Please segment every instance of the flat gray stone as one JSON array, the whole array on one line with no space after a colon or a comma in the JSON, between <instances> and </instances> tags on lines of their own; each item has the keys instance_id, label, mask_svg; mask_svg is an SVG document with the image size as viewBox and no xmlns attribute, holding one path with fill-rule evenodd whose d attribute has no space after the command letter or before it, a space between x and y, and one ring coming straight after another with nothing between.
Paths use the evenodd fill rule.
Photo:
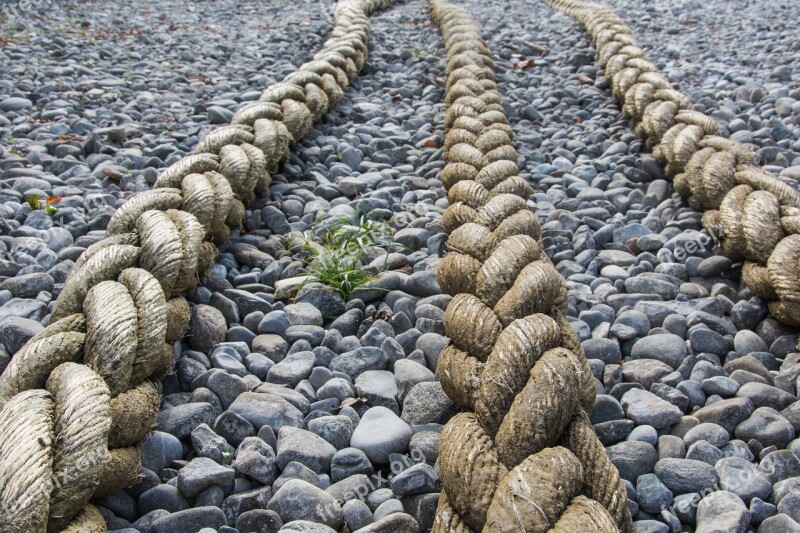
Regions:
<instances>
[{"instance_id":1,"label":"flat gray stone","mask_svg":"<svg viewBox=\"0 0 800 533\"><path fill-rule=\"evenodd\" d=\"M699 492L713 487L718 481L718 477L713 467L707 463L695 460L666 458L658 461L653 469L658 478L675 494L683 494L691 492Z\"/></svg>"},{"instance_id":2,"label":"flat gray stone","mask_svg":"<svg viewBox=\"0 0 800 533\"><path fill-rule=\"evenodd\" d=\"M697 506L697 527L694 533L744 533L750 521L750 512L738 496L728 491L715 491L704 497Z\"/></svg>"},{"instance_id":3,"label":"flat gray stone","mask_svg":"<svg viewBox=\"0 0 800 533\"><path fill-rule=\"evenodd\" d=\"M337 530L342 526L344 519L343 511L336 499L319 488L299 479L293 479L284 483L268 502L267 509L276 512L286 524L295 520L307 520L323 524Z\"/></svg>"},{"instance_id":4,"label":"flat gray stone","mask_svg":"<svg viewBox=\"0 0 800 533\"><path fill-rule=\"evenodd\" d=\"M621 404L628 418L635 421L637 425L647 424L657 429L667 428L679 421L684 414L679 408L651 393L640 389L631 389L622 396Z\"/></svg>"},{"instance_id":5,"label":"flat gray stone","mask_svg":"<svg viewBox=\"0 0 800 533\"><path fill-rule=\"evenodd\" d=\"M276 432L285 426L302 427L303 423L303 413L285 399L273 394L254 392L245 392L238 397L228 409L238 414L247 420L258 430L264 425L268 425Z\"/></svg>"},{"instance_id":6,"label":"flat gray stone","mask_svg":"<svg viewBox=\"0 0 800 533\"><path fill-rule=\"evenodd\" d=\"M284 469L289 462L296 461L306 465L317 473L326 473L330 471L331 459L336 452L336 448L317 434L296 427L284 426L278 431L277 450L277 463L280 469Z\"/></svg>"}]
</instances>

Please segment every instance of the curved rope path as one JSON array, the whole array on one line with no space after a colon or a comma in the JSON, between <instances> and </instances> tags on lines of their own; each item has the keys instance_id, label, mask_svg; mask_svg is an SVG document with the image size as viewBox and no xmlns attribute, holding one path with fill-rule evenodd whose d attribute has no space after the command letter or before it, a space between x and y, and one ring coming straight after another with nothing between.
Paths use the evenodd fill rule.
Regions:
<instances>
[{"instance_id":1,"label":"curved rope path","mask_svg":"<svg viewBox=\"0 0 800 533\"><path fill-rule=\"evenodd\" d=\"M88 500L138 483L141 459L139 444L154 425L161 399L153 381L168 372L173 361L171 343L181 339L189 322L189 305L184 297L214 262L218 245L229 239L230 227L241 225L246 205L266 191L279 164L288 158L290 146L305 136L312 124L333 108L365 63L370 12L390 5L393 0L341 0L336 6L331 36L314 59L266 90L258 101L237 111L230 125L213 131L196 146L194 153L162 171L153 189L136 195L117 211L107 226L107 238L89 247L76 262L53 308L49 326L32 338L16 355L0 378L0 531L51 532L105 532L105 520Z\"/></svg>"},{"instance_id":2,"label":"curved rope path","mask_svg":"<svg viewBox=\"0 0 800 533\"><path fill-rule=\"evenodd\" d=\"M542 249L538 219L527 205L531 187L520 177L512 136L496 86L491 56L473 17L466 10L442 0L430 0L432 15L442 31L447 52L445 167L440 177L451 204L441 219L449 236L449 252L438 268L438 282L444 291L454 296L445 313L445 331L451 341L440 356L438 372L444 391L466 409L445 425L440 446L440 469L443 486L433 532L504 531L632 531L632 524L624 486L615 467L610 462L587 417L595 398L594 380L577 337L566 320L566 286Z\"/></svg>"},{"instance_id":3,"label":"curved rope path","mask_svg":"<svg viewBox=\"0 0 800 533\"><path fill-rule=\"evenodd\" d=\"M601 5L577 0L544 0L547 4L577 20L589 35L598 50L598 58L612 86L614 96L622 103L624 112L635 124L637 134L644 138L674 184L676 190L698 211L703 211L703 225L710 233L720 237L722 253L734 260L743 260L742 277L747 286L757 295L768 301L769 309L778 320L791 326L800 326L800 194L772 174L756 166L756 157L748 147L721 136L720 127L712 117L692 109L692 100L675 89L636 43L631 30L613 11Z\"/></svg>"}]
</instances>

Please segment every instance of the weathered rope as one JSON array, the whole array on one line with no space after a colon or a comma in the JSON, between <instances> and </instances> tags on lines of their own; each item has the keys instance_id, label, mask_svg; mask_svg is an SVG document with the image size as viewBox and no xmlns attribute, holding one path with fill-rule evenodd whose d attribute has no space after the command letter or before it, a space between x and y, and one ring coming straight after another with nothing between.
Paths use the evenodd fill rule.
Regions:
<instances>
[{"instance_id":1,"label":"weathered rope","mask_svg":"<svg viewBox=\"0 0 800 533\"><path fill-rule=\"evenodd\" d=\"M703 226L721 239L721 251L733 260L744 260L742 276L745 283L754 293L768 301L770 310L777 319L789 325L800 326L800 194L772 174L756 166L756 156L744 145L721 136L720 126L708 115L691 109L691 100L675 89L638 46L629 27L611 10L598 4L573 0L544 0L551 6L576 19L585 29L597 48L599 61L611 83L614 95L623 105L623 111L636 124L636 133L645 138L655 157L665 168L677 191L698 211L703 211Z\"/></svg>"},{"instance_id":2,"label":"weathered rope","mask_svg":"<svg viewBox=\"0 0 800 533\"><path fill-rule=\"evenodd\" d=\"M433 532L505 531L632 531L625 487L587 419L595 398L594 380L578 339L566 320L566 285L541 248L539 222L527 203L531 188L519 175L517 156L495 81L491 56L474 19L467 11L444 0L430 0L431 11L442 32L447 52L445 167L440 175L450 203L443 217L450 250L437 271L441 289L455 296L446 311L444 325L450 341L440 356L438 374L446 394L470 411L457 415L444 427L440 447L440 468L443 487Z\"/></svg>"},{"instance_id":3,"label":"weathered rope","mask_svg":"<svg viewBox=\"0 0 800 533\"><path fill-rule=\"evenodd\" d=\"M304 136L312 125L337 103L366 61L369 12L390 5L393 0L341 0L336 5L331 36L311 61L265 91L259 101L236 112L232 125L215 130L197 144L194 153L161 172L153 190L137 194L118 210L108 224L106 238L88 248L77 261L55 303L48 327L34 337L16 354L0 379L0 531L49 532L57 531L88 532L107 530L101 514L87 502L94 496L108 494L138 482L141 463L139 444L154 425L161 398L152 381L168 372L174 362L170 343L181 339L189 323L189 306L184 297L213 263L217 251L214 244L228 240L231 227L241 225L246 205L269 188L272 173L288 158L290 146Z\"/></svg>"}]
</instances>

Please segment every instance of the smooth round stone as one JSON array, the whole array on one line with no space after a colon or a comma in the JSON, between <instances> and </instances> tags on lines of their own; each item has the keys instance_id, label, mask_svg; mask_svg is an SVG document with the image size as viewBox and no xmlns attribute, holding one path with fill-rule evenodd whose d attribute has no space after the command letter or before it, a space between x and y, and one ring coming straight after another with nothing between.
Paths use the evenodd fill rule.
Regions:
<instances>
[{"instance_id":1,"label":"smooth round stone","mask_svg":"<svg viewBox=\"0 0 800 533\"><path fill-rule=\"evenodd\" d=\"M181 445L180 440L171 434L159 431L154 431L145 438L142 444L142 463L144 467L157 473L166 468L175 460L180 460L183 455L183 449Z\"/></svg>"},{"instance_id":2,"label":"smooth round stone","mask_svg":"<svg viewBox=\"0 0 800 533\"><path fill-rule=\"evenodd\" d=\"M387 407L376 406L369 409L363 415L350 440L350 446L363 451L373 464L388 464L390 453L404 453L407 449L413 433L411 427Z\"/></svg>"},{"instance_id":3,"label":"smooth round stone","mask_svg":"<svg viewBox=\"0 0 800 533\"><path fill-rule=\"evenodd\" d=\"M223 487L234 479L235 472L232 468L218 464L211 459L204 457L197 457L190 462L179 471L177 482L177 487L180 492L188 498L192 498L196 496L205 489L213 485Z\"/></svg>"},{"instance_id":4,"label":"smooth round stone","mask_svg":"<svg viewBox=\"0 0 800 533\"><path fill-rule=\"evenodd\" d=\"M658 433L654 427L647 425L640 426L637 426L634 430L629 433L626 439L628 441L639 441L646 442L654 446L655 446L658 440Z\"/></svg>"},{"instance_id":5,"label":"smooth round stone","mask_svg":"<svg viewBox=\"0 0 800 533\"><path fill-rule=\"evenodd\" d=\"M685 459L701 461L712 466L716 465L717 462L724 457L723 452L716 447L703 440L701 440L693 443L687 450Z\"/></svg>"},{"instance_id":6,"label":"smooth round stone","mask_svg":"<svg viewBox=\"0 0 800 533\"><path fill-rule=\"evenodd\" d=\"M323 326L323 317L321 311L309 303L302 302L288 305L283 310L286 314L292 326L304 325L319 326Z\"/></svg>"},{"instance_id":7,"label":"smooth round stone","mask_svg":"<svg viewBox=\"0 0 800 533\"><path fill-rule=\"evenodd\" d=\"M759 524L768 518L775 515L777 513L777 509L775 505L764 501L759 498L755 497L751 501L749 507L751 514L751 523L755 524Z\"/></svg>"},{"instance_id":8,"label":"smooth round stone","mask_svg":"<svg viewBox=\"0 0 800 533\"><path fill-rule=\"evenodd\" d=\"M728 398L732 397L736 394L740 387L739 383L729 377L721 376L716 376L703 380L702 385L703 391L708 395L718 395L724 398Z\"/></svg>"},{"instance_id":9,"label":"smooth round stone","mask_svg":"<svg viewBox=\"0 0 800 533\"><path fill-rule=\"evenodd\" d=\"M732 492L722 490L713 492L704 497L698 505L696 518L697 526L696 532L701 533L707 531L744 532L750 521L750 512L740 498Z\"/></svg>"},{"instance_id":10,"label":"smooth round stone","mask_svg":"<svg viewBox=\"0 0 800 533\"><path fill-rule=\"evenodd\" d=\"M659 513L661 509L667 507L672 502L673 494L658 478L655 474L644 474L637 479L636 490L637 501L641 509L652 514Z\"/></svg>"},{"instance_id":11,"label":"smooth round stone","mask_svg":"<svg viewBox=\"0 0 800 533\"><path fill-rule=\"evenodd\" d=\"M761 443L765 447L775 445L780 449L785 448L788 443L794 438L795 433L794 429L785 417L781 416L777 411L769 407L761 407L752 412L751 416L736 427L735 434L737 438L746 441L754 439Z\"/></svg>"},{"instance_id":12,"label":"smooth round stone","mask_svg":"<svg viewBox=\"0 0 800 533\"><path fill-rule=\"evenodd\" d=\"M767 455L760 461L759 468L768 478L772 484L773 484L788 478L800 476L800 459L790 450L778 450Z\"/></svg>"},{"instance_id":13,"label":"smooth round stone","mask_svg":"<svg viewBox=\"0 0 800 533\"><path fill-rule=\"evenodd\" d=\"M269 501L267 508L277 513L285 523L297 520L309 520L323 524L338 530L344 521L344 515L341 507L334 497L317 487L300 479L292 479L285 482Z\"/></svg>"},{"instance_id":14,"label":"smooth round stone","mask_svg":"<svg viewBox=\"0 0 800 533\"><path fill-rule=\"evenodd\" d=\"M723 427L713 423L701 423L688 431L684 436L684 441L687 447L698 441L703 440L716 447L721 448L729 442L730 438L727 431Z\"/></svg>"},{"instance_id":15,"label":"smooth round stone","mask_svg":"<svg viewBox=\"0 0 800 533\"><path fill-rule=\"evenodd\" d=\"M658 459L658 455L655 448L651 445L645 442L637 441L625 441L618 444L608 447L606 451L612 463L619 471L621 477L626 480L633 482L637 480L640 475L651 472Z\"/></svg>"},{"instance_id":16,"label":"smooth round stone","mask_svg":"<svg viewBox=\"0 0 800 533\"><path fill-rule=\"evenodd\" d=\"M310 468L317 473L329 473L332 457L336 452L336 448L320 436L307 430L289 426L284 426L278 431L277 450L277 464L282 470L289 462L296 461Z\"/></svg>"},{"instance_id":17,"label":"smooth round stone","mask_svg":"<svg viewBox=\"0 0 800 533\"><path fill-rule=\"evenodd\" d=\"M711 353L719 355L725 355L729 349L729 342L723 335L712 330L704 328L699 328L692 331L689 335L690 343L695 353Z\"/></svg>"},{"instance_id":18,"label":"smooth round stone","mask_svg":"<svg viewBox=\"0 0 800 533\"><path fill-rule=\"evenodd\" d=\"M800 494L796 493L792 493L785 496L777 505L777 511L790 517L796 522L800 521Z\"/></svg>"},{"instance_id":19,"label":"smooth round stone","mask_svg":"<svg viewBox=\"0 0 800 533\"><path fill-rule=\"evenodd\" d=\"M631 356L635 359L648 359L660 361L669 365L674 369L677 369L683 361L687 354L687 349L684 340L679 336L672 334L658 334L656 335L649 335L637 341L631 351Z\"/></svg>"},{"instance_id":20,"label":"smooth round stone","mask_svg":"<svg viewBox=\"0 0 800 533\"><path fill-rule=\"evenodd\" d=\"M270 368L267 375L267 382L285 385L293 388L302 380L309 376L314 366L315 358L315 354L309 351L303 351L287 355L284 359Z\"/></svg>"},{"instance_id":21,"label":"smooth round stone","mask_svg":"<svg viewBox=\"0 0 800 533\"><path fill-rule=\"evenodd\" d=\"M619 364L622 357L621 350L619 344L615 339L601 338L593 338L585 340L581 343L586 355L587 359L601 360L606 364Z\"/></svg>"},{"instance_id":22,"label":"smooth round stone","mask_svg":"<svg viewBox=\"0 0 800 533\"><path fill-rule=\"evenodd\" d=\"M376 521L378 521L392 514L397 513L403 513L404 509L402 504L400 500L394 499L389 499L380 504L374 512L373 516Z\"/></svg>"},{"instance_id":23,"label":"smooth round stone","mask_svg":"<svg viewBox=\"0 0 800 533\"><path fill-rule=\"evenodd\" d=\"M650 323L646 315L638 311L629 310L621 313L617 318L614 324L610 329L611 333L619 339L624 340L629 340L633 338L645 336L651 328Z\"/></svg>"},{"instance_id":24,"label":"smooth round stone","mask_svg":"<svg viewBox=\"0 0 800 533\"><path fill-rule=\"evenodd\" d=\"M363 527L365 527L373 523L373 514L365 502L359 499L348 500L343 506L344 519L350 530L351 531L355 531Z\"/></svg>"},{"instance_id":25,"label":"smooth round stone","mask_svg":"<svg viewBox=\"0 0 800 533\"><path fill-rule=\"evenodd\" d=\"M663 435L658 438L657 444L658 456L659 459L670 458L684 458L686 451L685 444L681 438L673 435Z\"/></svg>"},{"instance_id":26,"label":"smooth round stone","mask_svg":"<svg viewBox=\"0 0 800 533\"><path fill-rule=\"evenodd\" d=\"M20 97L8 97L0 101L0 110L5 111L21 111L26 109L30 109L33 105L32 101L28 99Z\"/></svg>"},{"instance_id":27,"label":"smooth round stone","mask_svg":"<svg viewBox=\"0 0 800 533\"><path fill-rule=\"evenodd\" d=\"M618 280L626 280L629 276L628 272L623 268L619 266L615 265L609 265L602 268L600 272L600 276L607 278L612 281Z\"/></svg>"},{"instance_id":28,"label":"smooth round stone","mask_svg":"<svg viewBox=\"0 0 800 533\"><path fill-rule=\"evenodd\" d=\"M176 512L159 518L153 522L152 527L153 533L187 533L195 531L201 531L205 526L215 531L224 526L226 522L226 518L223 512L220 508L212 506L205 506Z\"/></svg>"},{"instance_id":29,"label":"smooth round stone","mask_svg":"<svg viewBox=\"0 0 800 533\"><path fill-rule=\"evenodd\" d=\"M734 349L738 355L746 355L755 352L767 352L768 348L767 343L763 340L754 332L747 330L741 330L734 336Z\"/></svg>"},{"instance_id":30,"label":"smooth round stone","mask_svg":"<svg viewBox=\"0 0 800 533\"><path fill-rule=\"evenodd\" d=\"M768 479L753 463L741 458L732 457L720 459L714 467L719 477L721 487L738 495L745 503L749 503L752 498L757 497L761 499L767 498L772 491L772 487Z\"/></svg>"},{"instance_id":31,"label":"smooth round stone","mask_svg":"<svg viewBox=\"0 0 800 533\"><path fill-rule=\"evenodd\" d=\"M645 424L649 425L657 429L666 428L678 422L683 414L679 408L669 403L650 392L639 389L631 389L622 396L621 404L625 411L627 417L640 425Z\"/></svg>"},{"instance_id":32,"label":"smooth round stone","mask_svg":"<svg viewBox=\"0 0 800 533\"><path fill-rule=\"evenodd\" d=\"M334 483L358 474L364 474L370 477L375 470L364 452L355 448L350 447L339 450L334 455L331 462L331 479Z\"/></svg>"},{"instance_id":33,"label":"smooth round stone","mask_svg":"<svg viewBox=\"0 0 800 533\"><path fill-rule=\"evenodd\" d=\"M699 492L717 483L718 477L712 466L700 461L684 459L661 459L656 463L654 471L661 481L676 494L681 494L691 492Z\"/></svg>"}]
</instances>

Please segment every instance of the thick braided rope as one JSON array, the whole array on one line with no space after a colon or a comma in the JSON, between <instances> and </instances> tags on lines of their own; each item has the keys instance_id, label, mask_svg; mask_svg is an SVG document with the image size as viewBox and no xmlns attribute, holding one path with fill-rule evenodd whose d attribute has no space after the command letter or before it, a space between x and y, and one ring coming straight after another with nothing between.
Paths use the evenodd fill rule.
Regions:
<instances>
[{"instance_id":1,"label":"thick braided rope","mask_svg":"<svg viewBox=\"0 0 800 533\"><path fill-rule=\"evenodd\" d=\"M443 217L450 251L437 269L441 289L455 296L447 308L444 323L450 342L440 356L438 374L446 394L469 411L456 416L444 427L440 447L440 469L443 487L433 532L502 531L632 531L625 488L585 415L591 410L595 396L594 380L578 340L565 318L566 285L541 248L539 221L527 204L531 187L518 175L517 156L495 81L491 56L474 19L467 11L442 0L430 0L432 15L442 31L447 52L445 167L440 175L450 203Z\"/></svg>"},{"instance_id":2,"label":"thick braided rope","mask_svg":"<svg viewBox=\"0 0 800 533\"><path fill-rule=\"evenodd\" d=\"M314 59L266 90L259 101L236 112L232 124L207 134L191 154L162 172L152 190L138 194L119 208L108 224L106 238L88 248L78 259L54 305L49 326L31 339L15 356L0 379L0 531L50 532L57 531L106 531L105 521L88 500L138 483L141 464L140 442L153 428L161 399L153 381L168 372L173 362L171 343L181 339L189 323L189 305L184 297L215 261L216 245L228 239L231 227L241 225L246 205L269 187L272 173L288 158L290 146L340 100L366 61L369 12L390 5L393 0L343 0L337 3L331 35Z\"/></svg>"},{"instance_id":3,"label":"thick braided rope","mask_svg":"<svg viewBox=\"0 0 800 533\"><path fill-rule=\"evenodd\" d=\"M744 260L742 275L747 286L756 294L769 301L769 309L777 319L789 325L800 326L800 194L772 174L757 167L755 155L746 146L721 136L720 126L708 115L692 110L689 98L674 89L637 44L629 27L611 10L598 4L571 0L544 0L550 5L576 19L585 29L596 45L600 62L625 113L636 124L636 131L653 149L653 154L673 180L676 189L695 210L704 211L703 225L709 232L720 237L722 253L735 260Z\"/></svg>"}]
</instances>

